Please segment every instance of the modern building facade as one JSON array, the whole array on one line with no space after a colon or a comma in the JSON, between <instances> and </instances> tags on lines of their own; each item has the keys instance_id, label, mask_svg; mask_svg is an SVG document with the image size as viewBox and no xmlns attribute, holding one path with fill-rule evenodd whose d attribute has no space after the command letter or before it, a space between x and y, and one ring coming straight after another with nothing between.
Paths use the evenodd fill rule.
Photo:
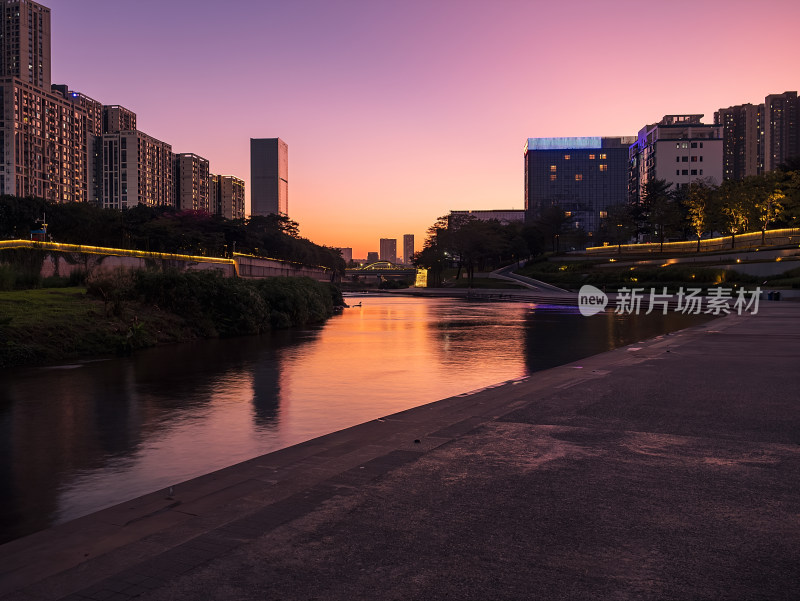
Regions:
<instances>
[{"instance_id":1,"label":"modern building facade","mask_svg":"<svg viewBox=\"0 0 800 601\"><path fill-rule=\"evenodd\" d=\"M415 251L415 239L413 234L405 234L403 237L403 262L406 266L412 264Z\"/></svg>"},{"instance_id":2,"label":"modern building facade","mask_svg":"<svg viewBox=\"0 0 800 601\"><path fill-rule=\"evenodd\" d=\"M0 193L21 196L35 196L57 202L83 202L89 199L89 159L88 118L85 111L64 98L60 93L47 90L13 77L0 78L0 148L3 154L0 169Z\"/></svg>"},{"instance_id":3,"label":"modern building facade","mask_svg":"<svg viewBox=\"0 0 800 601\"><path fill-rule=\"evenodd\" d=\"M176 207L180 210L190 210L211 213L209 160L191 153L181 153L174 155L174 178Z\"/></svg>"},{"instance_id":4,"label":"modern building facade","mask_svg":"<svg viewBox=\"0 0 800 601\"><path fill-rule=\"evenodd\" d=\"M353 260L353 252L352 248L338 248L345 263L348 264Z\"/></svg>"},{"instance_id":5,"label":"modern building facade","mask_svg":"<svg viewBox=\"0 0 800 601\"><path fill-rule=\"evenodd\" d=\"M103 107L103 126L102 124L103 133L117 133L121 131L133 131L137 130L137 117L136 113L129 109L118 105L107 105Z\"/></svg>"},{"instance_id":6,"label":"modern building facade","mask_svg":"<svg viewBox=\"0 0 800 601\"><path fill-rule=\"evenodd\" d=\"M288 145L279 138L269 138L267 139L251 139L250 143L251 169L251 215L259 215L264 216L272 214L288 215Z\"/></svg>"},{"instance_id":7,"label":"modern building facade","mask_svg":"<svg viewBox=\"0 0 800 601\"><path fill-rule=\"evenodd\" d=\"M800 104L796 90L780 94L769 95L765 98L764 111L765 128L764 133L764 165L766 171L774 170L788 159L794 157L800 157Z\"/></svg>"},{"instance_id":8,"label":"modern building facade","mask_svg":"<svg viewBox=\"0 0 800 601\"><path fill-rule=\"evenodd\" d=\"M140 131L122 131L103 135L103 197L102 204L103 208L125 209L141 204L153 206L174 206L175 199L173 155L171 145L160 141Z\"/></svg>"},{"instance_id":9,"label":"modern building facade","mask_svg":"<svg viewBox=\"0 0 800 601\"><path fill-rule=\"evenodd\" d=\"M210 212L228 219L236 220L245 218L245 182L239 178L233 176L223 175L210 175L210 192L209 196Z\"/></svg>"},{"instance_id":10,"label":"modern building facade","mask_svg":"<svg viewBox=\"0 0 800 601\"><path fill-rule=\"evenodd\" d=\"M598 230L602 220L606 217L608 207L626 202L628 173L628 148L635 138L617 137L572 137L568 138L529 138L524 150L525 174L525 221L536 221L548 207L556 206L562 209L571 220L571 227L581 229L590 234Z\"/></svg>"},{"instance_id":11,"label":"modern building facade","mask_svg":"<svg viewBox=\"0 0 800 601\"><path fill-rule=\"evenodd\" d=\"M764 129L765 105L744 104L721 109L714 114L714 125L722 127L723 147L723 179L741 179L748 176L757 175L764 172Z\"/></svg>"},{"instance_id":12,"label":"modern building facade","mask_svg":"<svg viewBox=\"0 0 800 601\"><path fill-rule=\"evenodd\" d=\"M14 77L41 90L49 90L51 85L51 38L50 9L30 0L4 0L0 5L0 50L2 54L0 61L0 77Z\"/></svg>"},{"instance_id":13,"label":"modern building facade","mask_svg":"<svg viewBox=\"0 0 800 601\"><path fill-rule=\"evenodd\" d=\"M380 239L380 243L379 247L380 253L380 261L388 261L392 263L397 263L397 239Z\"/></svg>"},{"instance_id":14,"label":"modern building facade","mask_svg":"<svg viewBox=\"0 0 800 601\"><path fill-rule=\"evenodd\" d=\"M710 125L701 123L702 114L689 114L685 115L666 115L658 123L645 126L640 130L635 143L630 146L629 196L631 202L640 202L644 189L648 182L656 179L664 179L674 186L686 186L695 179L709 179L718 184L723 180L723 127L719 125Z\"/></svg>"},{"instance_id":15,"label":"modern building facade","mask_svg":"<svg viewBox=\"0 0 800 601\"><path fill-rule=\"evenodd\" d=\"M451 216L470 216L480 220L486 221L495 220L503 224L507 224L521 222L525 222L525 210L475 210L453 211L449 212Z\"/></svg>"}]
</instances>

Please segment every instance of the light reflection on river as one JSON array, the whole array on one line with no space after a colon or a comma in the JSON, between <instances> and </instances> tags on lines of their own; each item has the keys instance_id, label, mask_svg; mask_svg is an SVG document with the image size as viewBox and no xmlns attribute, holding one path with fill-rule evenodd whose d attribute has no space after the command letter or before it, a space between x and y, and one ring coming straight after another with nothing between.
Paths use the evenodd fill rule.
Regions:
<instances>
[{"instance_id":1,"label":"light reflection on river","mask_svg":"<svg viewBox=\"0 0 800 601\"><path fill-rule=\"evenodd\" d=\"M575 309L537 307L529 303L482 303L459 300L372 296L318 328L148 350L132 357L57 368L0 371L0 543L243 460L378 417L527 374L698 322L680 315L623 318L609 314L583 319Z\"/></svg>"}]
</instances>

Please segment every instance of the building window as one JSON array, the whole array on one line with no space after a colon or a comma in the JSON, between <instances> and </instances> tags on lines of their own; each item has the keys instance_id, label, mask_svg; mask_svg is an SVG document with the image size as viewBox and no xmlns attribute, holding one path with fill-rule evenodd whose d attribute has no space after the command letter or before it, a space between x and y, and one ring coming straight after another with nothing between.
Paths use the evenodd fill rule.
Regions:
<instances>
[{"instance_id":1,"label":"building window","mask_svg":"<svg viewBox=\"0 0 800 601\"><path fill-rule=\"evenodd\" d=\"M689 158L688 156L683 156L681 157L682 161L683 162L688 162Z\"/></svg>"},{"instance_id":2,"label":"building window","mask_svg":"<svg viewBox=\"0 0 800 601\"><path fill-rule=\"evenodd\" d=\"M565 211L564 214L565 217L570 217L572 216L572 212L570 211Z\"/></svg>"},{"instance_id":3,"label":"building window","mask_svg":"<svg viewBox=\"0 0 800 601\"><path fill-rule=\"evenodd\" d=\"M676 170L676 176L680 175L680 170Z\"/></svg>"},{"instance_id":4,"label":"building window","mask_svg":"<svg viewBox=\"0 0 800 601\"><path fill-rule=\"evenodd\" d=\"M603 172L607 171L607 164L601 164L599 165L599 169L602 173Z\"/></svg>"},{"instance_id":5,"label":"building window","mask_svg":"<svg viewBox=\"0 0 800 601\"><path fill-rule=\"evenodd\" d=\"M681 143L681 148L684 149L688 148L688 143L684 142L685 143Z\"/></svg>"},{"instance_id":6,"label":"building window","mask_svg":"<svg viewBox=\"0 0 800 601\"><path fill-rule=\"evenodd\" d=\"M556 172L557 170L557 166L555 165L551 165L550 167L550 171L552 172Z\"/></svg>"},{"instance_id":7,"label":"building window","mask_svg":"<svg viewBox=\"0 0 800 601\"><path fill-rule=\"evenodd\" d=\"M688 171L689 170L686 169L682 170L682 175L688 175Z\"/></svg>"},{"instance_id":8,"label":"building window","mask_svg":"<svg viewBox=\"0 0 800 601\"><path fill-rule=\"evenodd\" d=\"M608 212L606 211L600 211L599 213L599 217L602 219L604 219L608 217Z\"/></svg>"},{"instance_id":9,"label":"building window","mask_svg":"<svg viewBox=\"0 0 800 601\"><path fill-rule=\"evenodd\" d=\"M590 160L594 160L595 158L595 154L589 154L589 158Z\"/></svg>"},{"instance_id":10,"label":"building window","mask_svg":"<svg viewBox=\"0 0 800 601\"><path fill-rule=\"evenodd\" d=\"M698 157L696 156L691 156L691 162L696 162L698 161Z\"/></svg>"},{"instance_id":11,"label":"building window","mask_svg":"<svg viewBox=\"0 0 800 601\"><path fill-rule=\"evenodd\" d=\"M576 174L575 177L575 181L582 181L583 177L582 174Z\"/></svg>"},{"instance_id":12,"label":"building window","mask_svg":"<svg viewBox=\"0 0 800 601\"><path fill-rule=\"evenodd\" d=\"M676 162L680 162L680 156L676 156Z\"/></svg>"},{"instance_id":13,"label":"building window","mask_svg":"<svg viewBox=\"0 0 800 601\"><path fill-rule=\"evenodd\" d=\"M691 171L691 175L697 175L697 171L696 169L692 169Z\"/></svg>"},{"instance_id":14,"label":"building window","mask_svg":"<svg viewBox=\"0 0 800 601\"><path fill-rule=\"evenodd\" d=\"M607 158L607 154L600 154L599 157L602 160L606 160Z\"/></svg>"},{"instance_id":15,"label":"building window","mask_svg":"<svg viewBox=\"0 0 800 601\"><path fill-rule=\"evenodd\" d=\"M551 174L550 177L550 181L556 181L557 177L557 175L555 174Z\"/></svg>"},{"instance_id":16,"label":"building window","mask_svg":"<svg viewBox=\"0 0 800 601\"><path fill-rule=\"evenodd\" d=\"M700 148L703 148L703 142L700 142L699 145Z\"/></svg>"},{"instance_id":17,"label":"building window","mask_svg":"<svg viewBox=\"0 0 800 601\"><path fill-rule=\"evenodd\" d=\"M564 156L564 160L570 160L570 156L569 154L565 154Z\"/></svg>"},{"instance_id":18,"label":"building window","mask_svg":"<svg viewBox=\"0 0 800 601\"><path fill-rule=\"evenodd\" d=\"M703 175L703 170L701 170L703 169L699 170L699 175L703 176L701 175Z\"/></svg>"},{"instance_id":19,"label":"building window","mask_svg":"<svg viewBox=\"0 0 800 601\"><path fill-rule=\"evenodd\" d=\"M703 158L702 154L699 158L699 161L702 162L703 162Z\"/></svg>"},{"instance_id":20,"label":"building window","mask_svg":"<svg viewBox=\"0 0 800 601\"><path fill-rule=\"evenodd\" d=\"M691 142L691 148L697 148L697 142L693 142L692 144Z\"/></svg>"}]
</instances>

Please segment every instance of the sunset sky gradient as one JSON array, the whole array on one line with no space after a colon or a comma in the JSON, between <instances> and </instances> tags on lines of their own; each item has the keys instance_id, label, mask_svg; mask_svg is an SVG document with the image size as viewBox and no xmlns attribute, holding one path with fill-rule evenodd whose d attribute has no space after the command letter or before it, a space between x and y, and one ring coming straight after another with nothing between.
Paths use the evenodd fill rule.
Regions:
<instances>
[{"instance_id":1,"label":"sunset sky gradient","mask_svg":"<svg viewBox=\"0 0 800 601\"><path fill-rule=\"evenodd\" d=\"M427 228L449 210L523 208L523 145L528 137L630 135L668 113L704 113L709 124L715 110L735 104L763 102L764 95L800 89L799 4L796 0L652 1L454 1L318 0L211 2L200 0L138 0L132 3L103 0L41 0L52 9L53 79L106 104L121 104L137 112L139 129L172 145L175 152L193 152L210 159L212 172L239 176L249 183L249 137L280 137L289 144L289 213L300 225L301 234L318 243L353 248L356 259L378 249L378 240L415 234L419 251Z\"/></svg>"}]
</instances>

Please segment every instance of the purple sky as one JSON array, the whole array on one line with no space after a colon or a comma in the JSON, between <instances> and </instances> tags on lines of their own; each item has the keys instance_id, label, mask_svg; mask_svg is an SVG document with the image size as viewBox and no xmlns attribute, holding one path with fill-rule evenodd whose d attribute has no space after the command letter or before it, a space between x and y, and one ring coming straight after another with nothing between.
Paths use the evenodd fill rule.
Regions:
<instances>
[{"instance_id":1,"label":"purple sky","mask_svg":"<svg viewBox=\"0 0 800 601\"><path fill-rule=\"evenodd\" d=\"M138 113L140 130L172 144L175 152L193 152L210 159L212 172L239 176L249 183L249 137L280 137L289 144L290 217L300 222L302 234L321 244L353 247L357 259L378 248L378 238L414 233L420 250L426 230L438 216L457 209L523 208L523 145L528 137L630 135L668 113L704 113L712 123L714 110L734 104L763 102L764 95L800 89L799 3L795 0L658 2L407 0L320 1L308 0L215 2L178 0L122 2L103 0L42 0L53 11L53 79L108 104L123 104Z\"/></svg>"}]
</instances>

